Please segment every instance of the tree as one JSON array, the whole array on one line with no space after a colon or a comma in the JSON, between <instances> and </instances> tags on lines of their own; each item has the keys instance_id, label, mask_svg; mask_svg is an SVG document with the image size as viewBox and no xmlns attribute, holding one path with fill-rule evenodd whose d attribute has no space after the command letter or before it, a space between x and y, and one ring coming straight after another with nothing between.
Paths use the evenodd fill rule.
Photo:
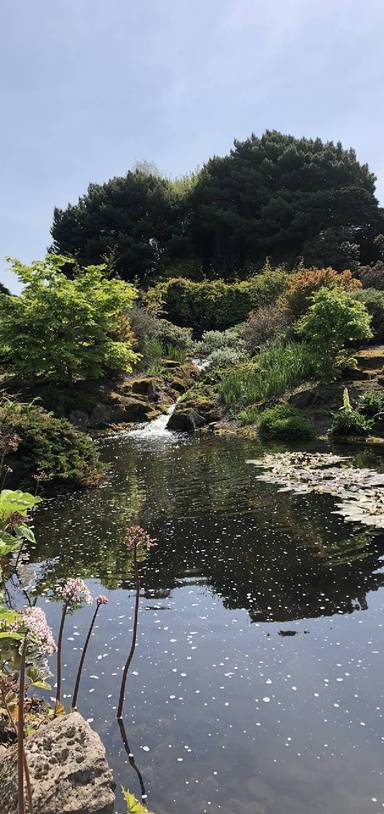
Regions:
<instances>
[{"instance_id":1,"label":"tree","mask_svg":"<svg viewBox=\"0 0 384 814\"><path fill-rule=\"evenodd\" d=\"M137 294L133 286L116 279L108 279L103 275L105 266L90 266L84 269L78 268L73 280L67 278L62 272L63 267L75 264L67 258L57 255L48 255L46 259L27 266L16 260L12 260L12 268L25 287L19 296L0 295L0 355L4 363L15 373L25 378L69 381L77 378L96 379L108 374L118 374L131 370L138 356L132 350L131 335L128 321L123 312L133 304Z\"/></svg>"},{"instance_id":2,"label":"tree","mask_svg":"<svg viewBox=\"0 0 384 814\"><path fill-rule=\"evenodd\" d=\"M333 288L322 288L313 296L313 302L308 311L301 319L298 324L298 332L309 344L313 349L314 355L319 361L321 368L326 372L331 370L337 357L347 344L372 338L372 332L370 327L371 317L363 303L355 299L341 288L335 287Z\"/></svg>"},{"instance_id":3,"label":"tree","mask_svg":"<svg viewBox=\"0 0 384 814\"><path fill-rule=\"evenodd\" d=\"M203 168L191 194L192 238L196 253L202 258L205 268L214 270L224 276L229 276L251 264L260 265L268 255L274 263L284 262L293 267L302 257L308 265L331 266L338 269L355 266L358 259L368 263L379 255L373 240L382 229L384 217L375 197L375 178L366 165L358 163L354 150L344 150L341 144L295 137L268 130L260 139L254 135L244 141L235 141L229 156L211 158Z\"/></svg>"},{"instance_id":4,"label":"tree","mask_svg":"<svg viewBox=\"0 0 384 814\"><path fill-rule=\"evenodd\" d=\"M125 177L116 177L102 185L90 184L86 195L80 198L76 205L70 205L65 209L55 208L51 232L53 239L52 251L75 257L80 264L99 263L108 260L114 271L126 280L133 281L137 280L143 285L158 276L167 264L188 254L188 239L185 232L184 198L177 187L171 182L141 166L134 171L128 172Z\"/></svg>"},{"instance_id":5,"label":"tree","mask_svg":"<svg viewBox=\"0 0 384 814\"><path fill-rule=\"evenodd\" d=\"M384 230L384 215L375 196L375 178L366 165L359 164L354 150L344 150L341 144L284 135L276 131L267 131L259 138L253 134L243 141L236 141L228 156L210 158L199 172L172 181L161 177L156 167L144 162L124 177L116 177L102 185L92 184L76 204L63 209L55 209L52 230L53 250L73 256L82 264L103 262L107 257L120 277L147 284L173 268L171 276L222 277L251 276L269 256L274 264L284 263L293 268L303 256L306 265L356 269L358 262L366 264L379 259L380 246L374 241Z\"/></svg>"}]
</instances>

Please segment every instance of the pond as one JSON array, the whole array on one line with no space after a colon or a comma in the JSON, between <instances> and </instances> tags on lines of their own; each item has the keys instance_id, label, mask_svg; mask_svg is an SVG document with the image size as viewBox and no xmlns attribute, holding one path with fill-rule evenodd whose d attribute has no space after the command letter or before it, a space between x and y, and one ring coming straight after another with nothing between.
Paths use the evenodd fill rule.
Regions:
<instances>
[{"instance_id":1,"label":"pond","mask_svg":"<svg viewBox=\"0 0 384 814\"><path fill-rule=\"evenodd\" d=\"M101 610L88 654L78 707L103 738L116 779L140 798L143 783L149 807L159 814L281 814L375 814L384 809L384 612L384 534L334 516L334 499L329 495L285 493L274 484L256 481L257 470L245 461L263 454L257 441L231 437L159 435L135 434L105 439L101 444L105 460L111 465L102 488L46 500L36 516L37 548L32 556L41 577L42 603L51 623L57 628L60 607L43 595L64 576L84 576L94 593L107 593L110 603ZM125 727L136 765L130 765L115 717L121 669L129 648L134 594L122 541L126 522L140 522L158 541L142 568L142 589L138 644L126 687ZM64 703L70 704L73 679L91 609L85 608L67 619L64 655ZM355 456L354 465L380 465L377 460Z\"/></svg>"}]
</instances>

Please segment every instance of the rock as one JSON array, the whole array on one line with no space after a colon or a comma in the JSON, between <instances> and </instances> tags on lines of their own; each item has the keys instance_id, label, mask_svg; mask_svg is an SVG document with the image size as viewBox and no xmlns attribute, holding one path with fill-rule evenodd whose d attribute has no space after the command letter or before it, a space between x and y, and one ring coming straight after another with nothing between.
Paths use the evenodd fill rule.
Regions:
<instances>
[{"instance_id":1,"label":"rock","mask_svg":"<svg viewBox=\"0 0 384 814\"><path fill-rule=\"evenodd\" d=\"M384 346L373 346L357 351L354 355L358 367L362 370L376 371L382 369L384 365Z\"/></svg>"},{"instance_id":2,"label":"rock","mask_svg":"<svg viewBox=\"0 0 384 814\"><path fill-rule=\"evenodd\" d=\"M26 755L31 779L33 810L34 814L96 814L113 814L115 800L113 776L106 760L104 747L99 737L79 713L75 712L65 716L60 716L42 727L25 741ZM16 747L12 747L7 750L7 755L0 764L0 814L17 814L17 768Z\"/></svg>"},{"instance_id":3,"label":"rock","mask_svg":"<svg viewBox=\"0 0 384 814\"><path fill-rule=\"evenodd\" d=\"M168 421L167 429L185 432L194 432L206 423L204 419L195 409L184 409L186 410L175 411Z\"/></svg>"},{"instance_id":4,"label":"rock","mask_svg":"<svg viewBox=\"0 0 384 814\"><path fill-rule=\"evenodd\" d=\"M161 393L161 389L159 385L159 380L155 379L152 377L141 377L133 380L130 384L130 389L133 394L137 394L146 396L150 401L158 401L160 397Z\"/></svg>"}]
</instances>

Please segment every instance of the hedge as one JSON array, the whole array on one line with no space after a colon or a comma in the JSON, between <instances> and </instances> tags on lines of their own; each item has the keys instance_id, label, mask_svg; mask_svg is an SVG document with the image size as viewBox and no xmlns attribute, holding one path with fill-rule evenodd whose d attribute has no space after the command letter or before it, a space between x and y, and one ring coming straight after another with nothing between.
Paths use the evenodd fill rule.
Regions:
<instances>
[{"instance_id":1,"label":"hedge","mask_svg":"<svg viewBox=\"0 0 384 814\"><path fill-rule=\"evenodd\" d=\"M246 319L251 310L273 303L286 290L289 277L288 273L280 269L275 269L243 281L227 283L220 279L212 281L195 281L180 277L167 280L159 283L149 290L147 297L148 308L161 307L166 318L178 326L192 326L197 335L206 330L224 330Z\"/></svg>"}]
</instances>

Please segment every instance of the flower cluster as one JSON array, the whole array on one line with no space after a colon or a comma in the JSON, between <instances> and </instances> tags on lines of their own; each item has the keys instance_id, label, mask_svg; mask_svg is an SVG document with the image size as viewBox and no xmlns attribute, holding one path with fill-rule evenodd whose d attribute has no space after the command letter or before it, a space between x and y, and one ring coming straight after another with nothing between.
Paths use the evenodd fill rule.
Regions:
<instances>
[{"instance_id":1,"label":"flower cluster","mask_svg":"<svg viewBox=\"0 0 384 814\"><path fill-rule=\"evenodd\" d=\"M143 528L139 526L129 526L126 531L125 543L129 549L133 549L141 547L145 547L148 551L155 543L155 542Z\"/></svg>"},{"instance_id":2,"label":"flower cluster","mask_svg":"<svg viewBox=\"0 0 384 814\"><path fill-rule=\"evenodd\" d=\"M69 578L64 584L57 589L58 596L69 606L74 606L84 604L92 604L92 595L84 581L79 578Z\"/></svg>"},{"instance_id":3,"label":"flower cluster","mask_svg":"<svg viewBox=\"0 0 384 814\"><path fill-rule=\"evenodd\" d=\"M99 595L96 599L97 605L104 605L108 603L108 598L104 595Z\"/></svg>"},{"instance_id":4,"label":"flower cluster","mask_svg":"<svg viewBox=\"0 0 384 814\"><path fill-rule=\"evenodd\" d=\"M27 630L35 639L39 649L43 653L47 655L52 655L56 650L56 646L51 629L48 625L44 611L38 607L26 607L21 612L22 620Z\"/></svg>"}]
</instances>

